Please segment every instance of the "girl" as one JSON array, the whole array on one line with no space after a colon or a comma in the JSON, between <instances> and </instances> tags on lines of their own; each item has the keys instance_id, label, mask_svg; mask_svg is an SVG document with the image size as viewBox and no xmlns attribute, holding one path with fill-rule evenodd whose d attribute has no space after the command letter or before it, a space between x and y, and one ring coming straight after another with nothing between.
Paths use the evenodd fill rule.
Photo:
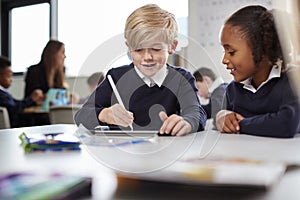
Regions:
<instances>
[{"instance_id":1,"label":"girl","mask_svg":"<svg viewBox=\"0 0 300 200\"><path fill-rule=\"evenodd\" d=\"M289 83L288 76L290 70L285 69L283 54L276 29L273 14L262 6L247 6L234 13L224 24L221 34L221 43L225 51L224 56L222 61L233 76L234 80L228 85L226 93L226 108L217 114L217 127L220 132L227 133L241 133L253 135L285 138L292 137L300 130L299 122L300 120L300 108L298 98L293 92Z\"/></svg>"}]
</instances>

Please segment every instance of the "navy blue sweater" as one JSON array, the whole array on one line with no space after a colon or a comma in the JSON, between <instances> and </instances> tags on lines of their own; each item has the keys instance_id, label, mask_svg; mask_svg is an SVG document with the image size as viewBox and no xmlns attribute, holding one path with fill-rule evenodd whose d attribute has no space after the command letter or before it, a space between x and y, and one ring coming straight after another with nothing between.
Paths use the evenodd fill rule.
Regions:
<instances>
[{"instance_id":1,"label":"navy blue sweater","mask_svg":"<svg viewBox=\"0 0 300 200\"><path fill-rule=\"evenodd\" d=\"M111 75L117 87L126 109L134 113L134 119L133 128L136 130L158 130L162 126L162 122L157 114L161 111L165 111L167 115L176 114L181 116L191 124L193 132L204 130L206 119L206 115L197 97L197 89L195 86L195 80L191 73L182 68L173 67L168 65L168 73L161 87L155 86L149 88L137 74L132 63L131 64L109 70L107 74ZM82 124L88 129L92 129L98 125L108 125L98 120L98 116L102 109L109 107L117 102L117 101L107 78L106 78L91 95L88 100L79 111L75 114L75 121L77 125Z\"/></svg>"},{"instance_id":2,"label":"navy blue sweater","mask_svg":"<svg viewBox=\"0 0 300 200\"><path fill-rule=\"evenodd\" d=\"M259 89L255 94L243 88L243 84L233 81L228 85L226 93L227 107L225 109L233 111L240 114L246 118L240 121L240 132L246 134L261 136L288 138L293 137L298 132L300 132L300 108L298 98L293 92L288 79L287 73L282 73L280 78L273 78Z\"/></svg>"},{"instance_id":3,"label":"navy blue sweater","mask_svg":"<svg viewBox=\"0 0 300 200\"><path fill-rule=\"evenodd\" d=\"M22 122L22 120L20 118L20 114L22 114L25 107L29 107L37 104L33 101L31 97L28 97L22 100L17 100L12 97L12 95L5 91L1 90L0 91L0 106L6 107L9 115L10 120L10 124L12 128L20 127L24 125Z\"/></svg>"}]
</instances>

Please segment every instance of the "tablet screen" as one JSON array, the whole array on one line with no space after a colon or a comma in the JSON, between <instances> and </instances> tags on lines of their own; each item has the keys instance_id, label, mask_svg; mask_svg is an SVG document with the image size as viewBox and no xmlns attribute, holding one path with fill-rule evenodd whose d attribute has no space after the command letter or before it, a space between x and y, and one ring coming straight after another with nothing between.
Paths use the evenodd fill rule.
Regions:
<instances>
[{"instance_id":1,"label":"tablet screen","mask_svg":"<svg viewBox=\"0 0 300 200\"><path fill-rule=\"evenodd\" d=\"M96 135L103 136L153 136L159 133L157 132L159 131L149 130L136 130L132 131L128 130L91 130L91 134L92 133Z\"/></svg>"}]
</instances>

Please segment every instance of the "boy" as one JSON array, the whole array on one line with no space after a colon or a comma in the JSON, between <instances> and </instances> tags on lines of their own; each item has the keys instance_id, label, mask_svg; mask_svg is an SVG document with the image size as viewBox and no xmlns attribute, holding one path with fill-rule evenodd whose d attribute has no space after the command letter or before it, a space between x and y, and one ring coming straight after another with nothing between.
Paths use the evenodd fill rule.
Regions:
<instances>
[{"instance_id":1,"label":"boy","mask_svg":"<svg viewBox=\"0 0 300 200\"><path fill-rule=\"evenodd\" d=\"M116 68L110 69L107 74L111 76L116 85L124 104L125 108L118 103L107 78L100 84L80 110L75 114L75 121L78 126L81 122L87 129L92 129L99 124L112 126L116 125L120 128L128 127L132 125L135 130L158 130L161 134L182 135L192 132L200 131L204 129L206 120L206 115L197 97L197 89L195 86L195 80L191 73L184 69L171 66L166 63L168 56L174 53L178 42L177 37L178 28L174 15L153 4L149 4L141 7L134 11L127 19L124 34L129 51L133 60L133 63Z\"/></svg>"},{"instance_id":2,"label":"boy","mask_svg":"<svg viewBox=\"0 0 300 200\"><path fill-rule=\"evenodd\" d=\"M9 59L3 56L0 56L0 106L6 107L9 115L11 127L13 128L18 127L20 127L24 125L20 119L20 115L23 111L25 107L28 107L36 105L41 105L44 99L43 91L39 90L34 90L30 97L28 97L23 100L17 100L13 98L11 94L9 94L7 90L10 86L12 82L12 75L13 75L12 71L10 67L11 63Z\"/></svg>"},{"instance_id":3,"label":"boy","mask_svg":"<svg viewBox=\"0 0 300 200\"><path fill-rule=\"evenodd\" d=\"M92 93L103 80L104 79L104 75L103 72L96 72L92 74L88 77L87 81L89 92ZM89 97L84 97L86 98L82 98L79 100L79 104L83 104L87 99Z\"/></svg>"},{"instance_id":4,"label":"boy","mask_svg":"<svg viewBox=\"0 0 300 200\"><path fill-rule=\"evenodd\" d=\"M204 109L207 115L208 119L212 118L214 121L216 115L221 109L224 96L227 84L228 83L224 83L221 77L216 77L215 73L210 69L205 67L201 67L193 73L194 76L196 80L196 85L198 89L198 95L203 98L209 100L208 104L202 106Z\"/></svg>"}]
</instances>

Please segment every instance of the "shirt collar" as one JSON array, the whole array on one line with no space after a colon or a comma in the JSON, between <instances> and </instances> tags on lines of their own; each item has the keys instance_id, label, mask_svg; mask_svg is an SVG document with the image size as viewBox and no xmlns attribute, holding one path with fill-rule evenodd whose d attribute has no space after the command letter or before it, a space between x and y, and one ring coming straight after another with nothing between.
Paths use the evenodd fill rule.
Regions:
<instances>
[{"instance_id":1,"label":"shirt collar","mask_svg":"<svg viewBox=\"0 0 300 200\"><path fill-rule=\"evenodd\" d=\"M253 87L252 83L251 85L252 79L252 77L245 80L240 83L244 84L243 88L252 92L255 93L264 85L271 80L271 79L280 77L281 75L281 65L273 65L273 66L267 80L261 83L259 87L257 89Z\"/></svg>"},{"instance_id":2,"label":"shirt collar","mask_svg":"<svg viewBox=\"0 0 300 200\"><path fill-rule=\"evenodd\" d=\"M5 91L3 92L8 92L8 90L4 88L4 87L0 85L0 90Z\"/></svg>"},{"instance_id":3,"label":"shirt collar","mask_svg":"<svg viewBox=\"0 0 300 200\"><path fill-rule=\"evenodd\" d=\"M164 65L155 75L151 77L147 77L141 73L139 69L135 66L134 67L134 68L138 75L145 83L147 85L150 87L151 82L153 82L160 87L161 87L162 84L168 73L168 70L166 65Z\"/></svg>"}]
</instances>

